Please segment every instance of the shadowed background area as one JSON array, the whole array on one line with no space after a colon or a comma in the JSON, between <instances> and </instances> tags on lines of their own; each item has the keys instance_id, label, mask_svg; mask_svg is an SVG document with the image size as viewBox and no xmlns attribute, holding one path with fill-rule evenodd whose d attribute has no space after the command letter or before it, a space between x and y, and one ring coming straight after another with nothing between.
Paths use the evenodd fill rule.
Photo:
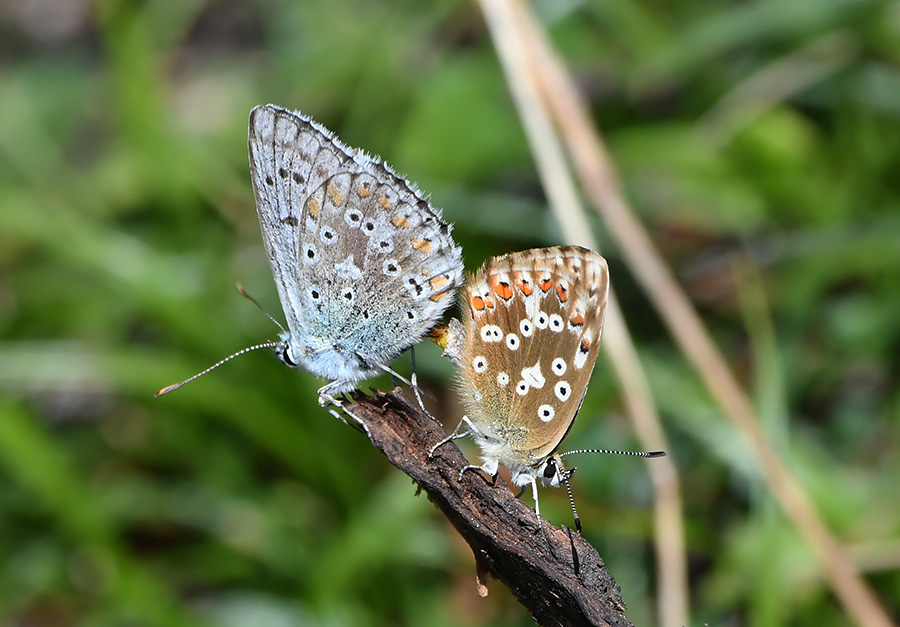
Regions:
<instances>
[{"instance_id":1,"label":"shadowed background area","mask_svg":"<svg viewBox=\"0 0 900 627\"><path fill-rule=\"evenodd\" d=\"M474 4L439 0L302 2L11 0L0 5L0 510L0 623L16 625L531 625L531 618L499 584L477 597L472 554L430 503L360 435L318 409L315 392L322 382L263 353L250 354L159 400L152 393L245 346L276 337L278 329L233 289L238 281L274 315L282 317L259 232L247 165L247 116L254 105L271 102L309 114L350 143L382 156L434 196L473 270L489 255L561 243L482 17ZM900 612L900 510L897 506L900 313L900 10L895 2L822 0L648 3L544 0L535 7L587 96L636 209L756 404L766 431L891 613ZM682 483L694 624L843 625L846 621L808 547L776 507L745 449L686 363L596 219L611 276L661 411ZM637 625L655 623L651 485L639 460L583 455L572 483L586 536L607 562ZM563 448L637 448L607 363L600 359L580 416ZM449 384L453 371L436 346L422 345L416 358L433 413L451 429L461 414ZM572 524L565 491L543 489L540 506L551 522Z\"/></svg>"}]
</instances>

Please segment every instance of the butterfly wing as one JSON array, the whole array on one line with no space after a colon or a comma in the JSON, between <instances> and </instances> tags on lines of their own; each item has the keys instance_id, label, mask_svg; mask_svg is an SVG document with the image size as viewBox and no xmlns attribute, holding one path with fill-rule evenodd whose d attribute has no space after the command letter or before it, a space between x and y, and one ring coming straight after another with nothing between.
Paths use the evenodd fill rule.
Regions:
<instances>
[{"instance_id":1,"label":"butterfly wing","mask_svg":"<svg viewBox=\"0 0 900 627\"><path fill-rule=\"evenodd\" d=\"M378 372L377 364L385 364L423 337L452 303L452 296L464 277L460 250L451 239L451 228L412 184L399 177L381 160L345 146L332 133L309 118L270 105L256 108L251 116L251 160L261 226L293 340L298 343L301 361L312 372L333 380L359 381Z\"/></svg>"},{"instance_id":2,"label":"butterfly wing","mask_svg":"<svg viewBox=\"0 0 900 627\"><path fill-rule=\"evenodd\" d=\"M466 392L463 398L469 417L481 431L504 443L505 458L498 461L512 468L537 465L557 448L573 423L584 396L597 357L608 292L608 272L605 260L596 252L576 247L557 247L520 252L491 259L469 281L464 292L464 339L457 343L460 387Z\"/></svg>"}]
</instances>

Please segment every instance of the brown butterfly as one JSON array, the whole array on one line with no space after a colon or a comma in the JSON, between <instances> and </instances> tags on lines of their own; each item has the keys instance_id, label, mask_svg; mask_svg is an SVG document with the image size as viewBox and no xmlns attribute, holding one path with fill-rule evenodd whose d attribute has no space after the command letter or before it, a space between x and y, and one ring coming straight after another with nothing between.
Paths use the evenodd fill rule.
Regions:
<instances>
[{"instance_id":1,"label":"brown butterfly","mask_svg":"<svg viewBox=\"0 0 900 627\"><path fill-rule=\"evenodd\" d=\"M446 354L458 367L457 387L467 414L450 436L435 446L431 452L450 440L470 435L481 450L482 466L467 465L460 473L477 468L495 477L501 464L509 469L513 483L524 491L531 484L539 521L537 480L555 487L567 482L573 470L566 470L557 449L573 424L582 403L597 358L607 301L609 280L606 260L594 251L578 247L556 247L519 252L489 259L467 282L463 290L463 322L453 319L443 339ZM618 453L646 457L662 456L664 452L636 453L590 449L596 452ZM575 512L576 527L581 528Z\"/></svg>"}]
</instances>

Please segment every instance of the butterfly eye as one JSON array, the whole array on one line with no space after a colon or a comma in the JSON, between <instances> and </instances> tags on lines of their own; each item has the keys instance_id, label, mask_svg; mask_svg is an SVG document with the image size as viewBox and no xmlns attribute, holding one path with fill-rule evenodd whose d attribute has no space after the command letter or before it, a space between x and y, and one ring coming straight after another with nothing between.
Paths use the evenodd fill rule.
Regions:
<instances>
[{"instance_id":1,"label":"butterfly eye","mask_svg":"<svg viewBox=\"0 0 900 627\"><path fill-rule=\"evenodd\" d=\"M543 475L546 480L551 480L557 475L558 469L555 462L551 458L546 464L543 471Z\"/></svg>"},{"instance_id":2,"label":"butterfly eye","mask_svg":"<svg viewBox=\"0 0 900 627\"><path fill-rule=\"evenodd\" d=\"M297 367L298 365L293 359L291 353L289 344L285 343L281 352L279 356L284 363L290 367Z\"/></svg>"}]
</instances>

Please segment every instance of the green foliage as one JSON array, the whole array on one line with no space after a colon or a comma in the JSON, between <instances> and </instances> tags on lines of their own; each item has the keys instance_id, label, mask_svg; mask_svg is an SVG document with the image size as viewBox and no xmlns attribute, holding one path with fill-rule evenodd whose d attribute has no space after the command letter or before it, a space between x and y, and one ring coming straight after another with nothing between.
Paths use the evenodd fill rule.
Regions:
<instances>
[{"instance_id":1,"label":"green foliage","mask_svg":"<svg viewBox=\"0 0 900 627\"><path fill-rule=\"evenodd\" d=\"M0 623L46 625L529 625L532 621L497 583L486 600L476 597L472 555L422 495L358 435L317 408L315 378L285 368L265 353L245 356L171 395L155 400L152 392L234 351L277 334L269 321L233 291L237 280L281 317L258 231L247 166L246 121L251 106L269 101L313 115L351 144L381 155L427 190L454 226L470 269L489 255L559 242L489 39L474 4L445 1L207 2L44 0L0 8L0 422ZM584 88L637 209L755 400L767 430L837 534L852 548L883 601L895 614L900 610L898 539L900 292L900 38L896 5L879 1L753 0L739 3L542 2L538 6ZM846 624L811 552L775 506L747 450L679 354L610 244L612 275L665 418L683 483L695 624ZM637 625L655 621L651 489L641 462L585 457L573 482L586 534L609 562ZM601 362L568 447L636 447L607 366ZM437 414L449 426L460 416L448 384L453 372L432 345L416 353ZM564 491L543 490L542 507L553 522L571 521ZM786 67L787 82L759 80L738 102L724 96L771 67ZM749 116L744 106L766 103ZM805 63L781 64L797 54Z\"/></svg>"}]
</instances>

